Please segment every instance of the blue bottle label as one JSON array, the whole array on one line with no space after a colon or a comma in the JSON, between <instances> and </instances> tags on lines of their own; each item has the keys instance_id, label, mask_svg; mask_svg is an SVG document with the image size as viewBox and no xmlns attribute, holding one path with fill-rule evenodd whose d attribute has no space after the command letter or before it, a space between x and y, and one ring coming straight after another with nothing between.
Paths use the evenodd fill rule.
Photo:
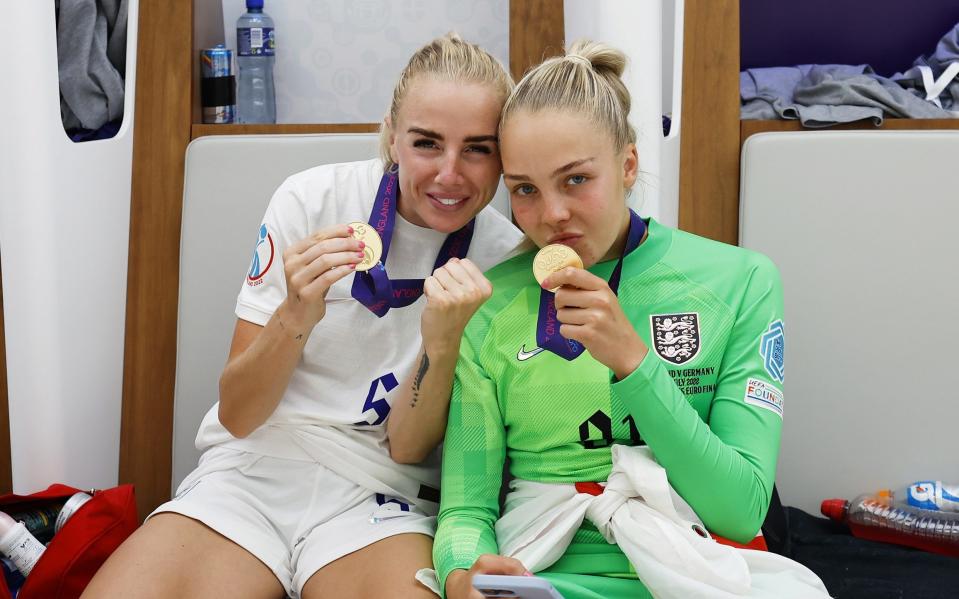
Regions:
<instances>
[{"instance_id":1,"label":"blue bottle label","mask_svg":"<svg viewBox=\"0 0 959 599\"><path fill-rule=\"evenodd\" d=\"M274 28L265 28L253 27L251 28L237 28L237 36L238 56L274 56L275 42Z\"/></svg>"}]
</instances>

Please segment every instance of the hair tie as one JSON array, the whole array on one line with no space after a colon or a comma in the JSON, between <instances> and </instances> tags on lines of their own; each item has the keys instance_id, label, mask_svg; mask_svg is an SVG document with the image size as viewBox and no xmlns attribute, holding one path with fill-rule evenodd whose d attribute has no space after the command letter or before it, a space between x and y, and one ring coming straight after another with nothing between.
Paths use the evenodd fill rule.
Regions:
<instances>
[{"instance_id":1,"label":"hair tie","mask_svg":"<svg viewBox=\"0 0 959 599\"><path fill-rule=\"evenodd\" d=\"M564 60L567 60L571 62L580 62L591 68L594 66L591 61L585 57L578 54L568 54L564 56Z\"/></svg>"}]
</instances>

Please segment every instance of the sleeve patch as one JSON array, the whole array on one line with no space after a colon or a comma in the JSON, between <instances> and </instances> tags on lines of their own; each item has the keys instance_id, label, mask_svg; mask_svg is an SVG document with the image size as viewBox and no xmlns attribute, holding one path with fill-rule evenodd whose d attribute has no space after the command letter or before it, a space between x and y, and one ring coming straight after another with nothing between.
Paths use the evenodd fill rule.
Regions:
<instances>
[{"instance_id":1,"label":"sleeve patch","mask_svg":"<svg viewBox=\"0 0 959 599\"><path fill-rule=\"evenodd\" d=\"M248 286L255 287L263 283L263 278L267 273L274 262L275 246L272 236L268 230L267 225L262 224L258 231L258 237L251 263L246 282Z\"/></svg>"},{"instance_id":2,"label":"sleeve patch","mask_svg":"<svg viewBox=\"0 0 959 599\"><path fill-rule=\"evenodd\" d=\"M784 381L784 326L782 320L775 320L769 327L766 332L762 335L759 350L762 357L766 372L775 380L781 383Z\"/></svg>"},{"instance_id":3,"label":"sleeve patch","mask_svg":"<svg viewBox=\"0 0 959 599\"><path fill-rule=\"evenodd\" d=\"M773 385L754 378L747 379L744 401L745 403L763 408L772 411L782 418L784 402L783 393Z\"/></svg>"}]
</instances>

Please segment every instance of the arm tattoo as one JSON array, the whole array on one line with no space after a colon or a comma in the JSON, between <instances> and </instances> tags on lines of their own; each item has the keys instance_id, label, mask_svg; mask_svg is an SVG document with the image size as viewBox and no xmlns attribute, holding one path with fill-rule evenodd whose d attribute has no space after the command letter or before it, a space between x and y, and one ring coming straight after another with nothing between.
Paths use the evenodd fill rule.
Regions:
<instances>
[{"instance_id":1,"label":"arm tattoo","mask_svg":"<svg viewBox=\"0 0 959 599\"><path fill-rule=\"evenodd\" d=\"M278 321L281 328L286 332L286 328L279 314L279 313L278 309L276 313L277 321ZM294 339L298 341L302 339L304 334L300 333L299 334L295 334L295 335Z\"/></svg>"},{"instance_id":2,"label":"arm tattoo","mask_svg":"<svg viewBox=\"0 0 959 599\"><path fill-rule=\"evenodd\" d=\"M414 408L418 401L422 383L423 380L429 367L429 360L428 356L424 351L422 360L419 367L416 377L412 385L413 395L410 406Z\"/></svg>"}]
</instances>

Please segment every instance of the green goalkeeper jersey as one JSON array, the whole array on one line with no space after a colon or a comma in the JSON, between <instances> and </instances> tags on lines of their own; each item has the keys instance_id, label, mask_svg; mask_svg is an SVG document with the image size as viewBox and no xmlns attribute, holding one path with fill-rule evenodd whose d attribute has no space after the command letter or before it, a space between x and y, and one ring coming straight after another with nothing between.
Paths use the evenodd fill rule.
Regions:
<instances>
[{"instance_id":1,"label":"green goalkeeper jersey","mask_svg":"<svg viewBox=\"0 0 959 599\"><path fill-rule=\"evenodd\" d=\"M780 439L783 404L783 312L781 284L774 264L760 254L669 228L650 220L648 238L625 258L618 295L621 308L650 350L637 369L626 378L617 382L609 369L586 352L571 361L537 347L536 333L541 291L531 272L533 251L516 257L487 272L495 292L473 317L464 334L453 390L443 460L441 508L433 555L442 586L450 570L470 567L481 553L499 553L494 531L506 456L512 477L541 482L604 481L611 470L611 444L648 445L667 472L670 483L714 533L744 543L753 538L763 522L771 496ZM573 540L580 553L620 553L587 524ZM589 271L608 280L617 260L594 265Z\"/></svg>"}]
</instances>

